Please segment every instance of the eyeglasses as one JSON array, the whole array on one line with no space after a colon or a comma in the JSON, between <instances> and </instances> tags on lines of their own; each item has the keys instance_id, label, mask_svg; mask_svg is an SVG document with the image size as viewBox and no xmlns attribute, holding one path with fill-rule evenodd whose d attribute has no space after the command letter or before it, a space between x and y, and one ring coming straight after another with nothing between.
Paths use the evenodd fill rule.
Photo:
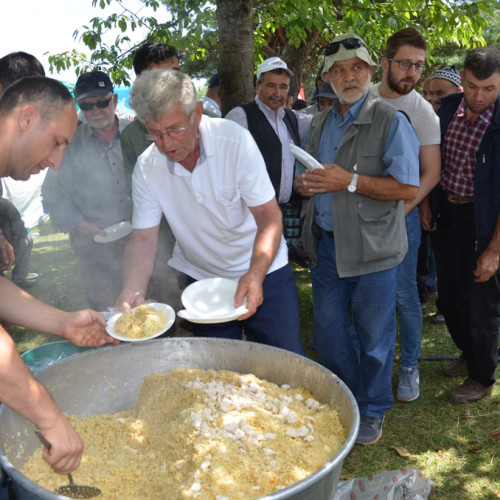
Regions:
<instances>
[{"instance_id":1,"label":"eyeglasses","mask_svg":"<svg viewBox=\"0 0 500 500\"><path fill-rule=\"evenodd\" d=\"M391 62L399 63L398 64L398 66L400 70L406 71L410 70L412 66L414 66L416 72L421 72L426 69L426 65L423 63L412 63L408 61L397 60L389 58L387 59Z\"/></svg>"},{"instance_id":2,"label":"eyeglasses","mask_svg":"<svg viewBox=\"0 0 500 500\"><path fill-rule=\"evenodd\" d=\"M163 136L167 136L174 139L181 136L185 134L189 128L192 122L192 117L193 115L191 111L188 121L186 125L182 127L173 127L168 129L164 132L156 131L148 131L145 135L146 139L152 141L156 141L161 140Z\"/></svg>"},{"instance_id":3,"label":"eyeglasses","mask_svg":"<svg viewBox=\"0 0 500 500\"><path fill-rule=\"evenodd\" d=\"M100 100L94 103L85 102L79 103L78 104L81 110L84 111L90 111L95 107L99 109L103 109L107 108L112 98L111 96L110 98L106 100Z\"/></svg>"},{"instance_id":4,"label":"eyeglasses","mask_svg":"<svg viewBox=\"0 0 500 500\"><path fill-rule=\"evenodd\" d=\"M347 38L340 41L331 42L324 50L324 56L332 55L337 53L339 49L341 44L343 45L345 49L350 50L357 49L363 46L363 47L367 48L364 42L356 38Z\"/></svg>"}]
</instances>

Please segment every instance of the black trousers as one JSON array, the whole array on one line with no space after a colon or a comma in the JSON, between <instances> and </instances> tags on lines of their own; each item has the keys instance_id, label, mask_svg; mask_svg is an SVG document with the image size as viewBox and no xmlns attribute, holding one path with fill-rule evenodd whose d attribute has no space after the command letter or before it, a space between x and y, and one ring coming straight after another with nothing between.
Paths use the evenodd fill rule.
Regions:
<instances>
[{"instance_id":1,"label":"black trousers","mask_svg":"<svg viewBox=\"0 0 500 500\"><path fill-rule=\"evenodd\" d=\"M473 275L479 255L476 249L475 236L474 207L473 203L461 204L452 204L443 197L438 227L433 236L433 245L436 259L438 291L440 302L440 308L454 342L462 351L468 366L470 377L484 385L488 386L494 383L498 357L498 343L500 327L500 273L499 269L486 283L476 283Z\"/></svg>"}]
</instances>

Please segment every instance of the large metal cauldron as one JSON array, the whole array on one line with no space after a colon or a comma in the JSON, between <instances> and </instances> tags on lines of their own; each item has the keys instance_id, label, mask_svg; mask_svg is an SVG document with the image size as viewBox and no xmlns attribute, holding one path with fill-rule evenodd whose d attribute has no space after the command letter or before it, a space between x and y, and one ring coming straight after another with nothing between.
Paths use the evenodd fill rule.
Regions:
<instances>
[{"instance_id":1,"label":"large metal cauldron","mask_svg":"<svg viewBox=\"0 0 500 500\"><path fill-rule=\"evenodd\" d=\"M356 402L346 385L335 375L317 363L284 350L249 342L220 339L192 338L167 338L139 343L131 343L91 350L63 360L38 372L37 377L47 388L65 413L81 416L115 412L132 408L145 375L180 368L225 369L245 373L253 373L259 377L278 384L300 385L310 390L319 401L330 404L338 409L341 422L348 431L347 440L339 452L319 470L307 478L287 488L266 497L266 500L290 499L301 500L320 500L333 499L344 460L354 444L359 426L359 414ZM33 425L3 405L0 410L0 464L12 481L18 500L49 499L59 499L66 498L40 487L19 472L27 458L40 444L33 432Z\"/></svg>"}]
</instances>

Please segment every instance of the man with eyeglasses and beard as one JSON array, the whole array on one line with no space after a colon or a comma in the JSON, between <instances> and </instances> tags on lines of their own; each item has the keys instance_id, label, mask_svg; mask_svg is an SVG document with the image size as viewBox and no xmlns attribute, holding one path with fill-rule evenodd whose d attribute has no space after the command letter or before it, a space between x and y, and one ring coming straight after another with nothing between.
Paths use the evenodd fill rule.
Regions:
<instances>
[{"instance_id":1,"label":"man with eyeglasses and beard","mask_svg":"<svg viewBox=\"0 0 500 500\"><path fill-rule=\"evenodd\" d=\"M77 129L72 143L66 151L59 171L49 172L42 187L42 194L44 205L56 227L70 235L71 245L78 259L83 284L89 305L93 308L102 311L113 305L122 288L122 263L126 239L125 230L130 223L132 214L132 199L123 164L120 133L129 122L116 116L117 94L113 93L113 85L108 75L100 71L92 71L79 76L74 91L76 100L86 120ZM124 233L104 231L111 225Z\"/></svg>"},{"instance_id":2,"label":"man with eyeglasses and beard","mask_svg":"<svg viewBox=\"0 0 500 500\"><path fill-rule=\"evenodd\" d=\"M210 324L194 323L193 328L194 335L240 339L245 333L246 339L286 349L300 354L304 353L300 340L300 319L297 295L293 273L287 259L287 248L282 232L282 216L261 154L249 131L231 121L203 116L203 103L197 99L196 90L188 75L173 70L152 69L142 73L136 80L131 91L131 104L140 120L145 124L154 143L138 158L132 178L132 189L134 205L133 232L125 253L125 274L124 287L116 305L124 310L144 302L144 296L153 267L161 218L164 214L177 242L168 264L179 273L181 289L199 279L219 277L238 281L234 302L236 308L246 303L247 312L232 321Z\"/></svg>"},{"instance_id":3,"label":"man with eyeglasses and beard","mask_svg":"<svg viewBox=\"0 0 500 500\"><path fill-rule=\"evenodd\" d=\"M414 128L420 144L418 155L420 162L420 185L417 197L404 203L405 218L408 241L408 251L400 268L396 297L396 303L399 314L399 321L401 356L399 362L399 379L397 391L398 400L407 402L415 400L420 396L418 362L420 354L422 323L422 308L417 283L417 274L418 252L421 241L422 229L432 231L430 212L423 209L428 206L426 200L420 209L419 205L425 200L432 189L439 182L441 165L439 120L432 107L415 89L425 68L425 61L427 53L427 41L415 27L408 27L397 32L388 38L381 63L383 72L381 83L371 87L373 92L391 105L407 114Z\"/></svg>"},{"instance_id":4,"label":"man with eyeglasses and beard","mask_svg":"<svg viewBox=\"0 0 500 500\"><path fill-rule=\"evenodd\" d=\"M340 377L352 391L360 409L361 419L357 443L367 445L375 443L381 436L385 412L391 407L393 400L391 380L395 346L396 324L395 306L398 270L407 250L407 242L404 215L404 201L413 199L418 191L418 142L411 124L405 115L369 92L375 65L363 40L354 34L338 35L326 48L323 78L330 83L338 98L333 107L315 115L311 124L307 149L325 168L302 173L296 178L295 187L301 195L312 198L305 216L303 235L304 246L311 260L311 277L313 293L314 346L320 361Z\"/></svg>"}]
</instances>

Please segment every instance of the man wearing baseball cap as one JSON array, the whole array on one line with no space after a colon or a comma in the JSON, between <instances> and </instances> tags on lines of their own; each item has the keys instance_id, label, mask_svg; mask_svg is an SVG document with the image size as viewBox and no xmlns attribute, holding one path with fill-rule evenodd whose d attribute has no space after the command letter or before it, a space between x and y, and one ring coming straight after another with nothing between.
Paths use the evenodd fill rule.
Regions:
<instances>
[{"instance_id":1,"label":"man wearing baseball cap","mask_svg":"<svg viewBox=\"0 0 500 500\"><path fill-rule=\"evenodd\" d=\"M78 127L73 141L66 151L60 170L48 173L42 187L42 197L54 223L61 231L69 233L71 245L78 259L83 284L89 304L92 308L102 311L113 305L122 287L122 262L125 245L122 238L108 242L109 235L105 229L116 224L130 222L132 213L130 185L127 181L123 164L120 133L128 123L116 116L117 94L113 93L113 85L108 75L101 71L92 71L79 76L74 89L75 99L86 120Z\"/></svg>"},{"instance_id":2,"label":"man wearing baseball cap","mask_svg":"<svg viewBox=\"0 0 500 500\"><path fill-rule=\"evenodd\" d=\"M461 79L459 71L453 66L449 66L438 70L432 75L430 85L430 95L431 103L436 113L441 103L441 99L453 93L463 92L463 89L461 83Z\"/></svg>"},{"instance_id":3,"label":"man wearing baseball cap","mask_svg":"<svg viewBox=\"0 0 500 500\"><path fill-rule=\"evenodd\" d=\"M284 108L290 88L290 79L293 74L284 61L278 57L272 57L265 60L257 69L256 98L252 101L242 106L236 107L227 114L226 118L232 120L248 129L254 138L264 158L269 175L275 191L277 200L280 205L288 203L292 197L295 159L288 145L292 143L300 146L309 129L312 116Z\"/></svg>"},{"instance_id":4,"label":"man wearing baseball cap","mask_svg":"<svg viewBox=\"0 0 500 500\"><path fill-rule=\"evenodd\" d=\"M413 128L405 115L369 92L375 65L363 40L355 34L337 35L326 48L322 78L330 83L338 98L333 107L314 115L306 148L326 168L303 172L295 181L296 188L303 197L312 197L305 216L302 239L311 261L311 277L313 292L314 348L321 362L339 376L353 392L360 410L361 419L357 442L363 445L373 444L381 437L385 413L393 403L391 380L395 346L396 326L395 308L398 268L407 250L403 201L413 199L418 191L418 143Z\"/></svg>"}]
</instances>

